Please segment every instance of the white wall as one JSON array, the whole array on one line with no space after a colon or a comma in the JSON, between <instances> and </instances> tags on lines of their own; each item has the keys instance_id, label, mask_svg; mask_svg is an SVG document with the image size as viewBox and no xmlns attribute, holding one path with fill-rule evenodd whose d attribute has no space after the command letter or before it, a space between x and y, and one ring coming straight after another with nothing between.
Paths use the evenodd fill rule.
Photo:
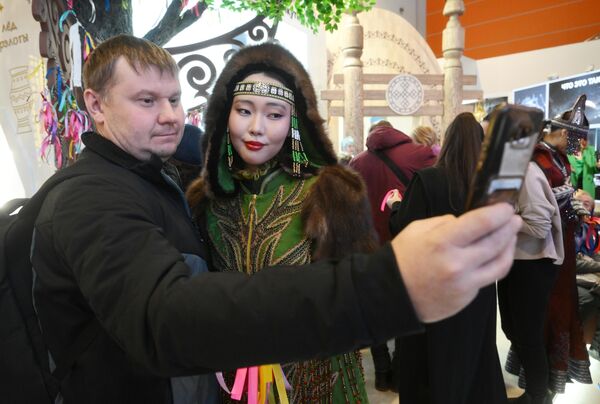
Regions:
<instances>
[{"instance_id":1,"label":"white wall","mask_svg":"<svg viewBox=\"0 0 600 404\"><path fill-rule=\"evenodd\" d=\"M512 90L544 82L558 78L568 77L588 71L600 69L600 40L595 40L579 43L484 59L476 60L476 68L479 79L478 87L483 90L485 99L507 95L512 102Z\"/></svg>"},{"instance_id":2,"label":"white wall","mask_svg":"<svg viewBox=\"0 0 600 404\"><path fill-rule=\"evenodd\" d=\"M375 7L382 8L400 15L415 27L423 37L426 33L426 1L420 0L377 0Z\"/></svg>"}]
</instances>

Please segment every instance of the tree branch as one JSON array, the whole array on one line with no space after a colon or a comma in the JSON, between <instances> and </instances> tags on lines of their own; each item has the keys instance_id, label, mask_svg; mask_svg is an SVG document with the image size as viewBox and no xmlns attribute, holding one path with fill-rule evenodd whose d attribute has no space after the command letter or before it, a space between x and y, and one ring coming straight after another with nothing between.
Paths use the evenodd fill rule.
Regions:
<instances>
[{"instance_id":1,"label":"tree branch","mask_svg":"<svg viewBox=\"0 0 600 404\"><path fill-rule=\"evenodd\" d=\"M200 18L207 7L206 3L202 0L198 2L196 6L197 12L193 9L188 9L184 14L180 16L181 0L173 0L169 5L163 17L156 27L151 30L143 37L163 47L167 42L177 34L195 22Z\"/></svg>"},{"instance_id":2,"label":"tree branch","mask_svg":"<svg viewBox=\"0 0 600 404\"><path fill-rule=\"evenodd\" d=\"M95 41L101 42L113 36L120 34L133 34L132 21L132 9L131 0L109 0L110 8L106 11L106 4L105 0L92 0L95 7L95 19L92 23L92 8L89 1L75 1L73 8L80 22L83 26L91 35Z\"/></svg>"}]
</instances>

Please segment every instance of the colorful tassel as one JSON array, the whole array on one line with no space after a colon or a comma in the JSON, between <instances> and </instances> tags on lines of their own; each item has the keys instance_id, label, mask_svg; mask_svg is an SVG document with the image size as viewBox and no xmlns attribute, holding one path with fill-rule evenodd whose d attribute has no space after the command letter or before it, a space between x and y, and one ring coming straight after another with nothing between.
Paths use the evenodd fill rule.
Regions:
<instances>
[{"instance_id":1,"label":"colorful tassel","mask_svg":"<svg viewBox=\"0 0 600 404\"><path fill-rule=\"evenodd\" d=\"M65 19L70 15L71 15L75 16L75 12L71 9L64 12L63 13L60 17L59 19L58 26L61 33L63 32L63 27Z\"/></svg>"},{"instance_id":2,"label":"colorful tassel","mask_svg":"<svg viewBox=\"0 0 600 404\"><path fill-rule=\"evenodd\" d=\"M84 37L84 42L83 57L84 63L95 48L96 46L94 41L92 37L89 32L86 31Z\"/></svg>"},{"instance_id":3,"label":"colorful tassel","mask_svg":"<svg viewBox=\"0 0 600 404\"><path fill-rule=\"evenodd\" d=\"M56 111L54 107L47 97L42 92L42 104L40 112L40 120L44 131L46 135L42 141L40 155L46 161L48 161L48 157L50 150L54 150L55 164L59 170L62 166L62 145L59 137L58 130L59 124Z\"/></svg>"},{"instance_id":4,"label":"colorful tassel","mask_svg":"<svg viewBox=\"0 0 600 404\"><path fill-rule=\"evenodd\" d=\"M307 167L309 163L308 157L305 152L301 141L300 134L298 127L298 119L296 113L295 106L293 106L291 116L291 129L290 127L291 135L292 159L292 174L295 176L301 176L301 166Z\"/></svg>"},{"instance_id":5,"label":"colorful tassel","mask_svg":"<svg viewBox=\"0 0 600 404\"><path fill-rule=\"evenodd\" d=\"M225 383L224 378L221 372L217 373L216 376L221 388L229 394L232 399L238 401L242 399L244 391L247 391L248 404L276 404L274 393L276 389L280 404L290 404L286 390L291 390L291 386L287 380L280 365L276 364L274 365L264 365L237 369L233 387L230 391Z\"/></svg>"},{"instance_id":6,"label":"colorful tassel","mask_svg":"<svg viewBox=\"0 0 600 404\"><path fill-rule=\"evenodd\" d=\"M227 161L229 169L231 169L233 165L233 149L230 138L229 128L227 128L226 135L226 145Z\"/></svg>"}]
</instances>

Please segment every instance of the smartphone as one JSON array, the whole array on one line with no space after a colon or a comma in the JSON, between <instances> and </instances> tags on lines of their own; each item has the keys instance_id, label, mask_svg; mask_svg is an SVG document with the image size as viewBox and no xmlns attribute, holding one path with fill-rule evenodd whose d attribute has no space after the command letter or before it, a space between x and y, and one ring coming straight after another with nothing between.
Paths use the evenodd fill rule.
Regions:
<instances>
[{"instance_id":1,"label":"smartphone","mask_svg":"<svg viewBox=\"0 0 600 404\"><path fill-rule=\"evenodd\" d=\"M519 194L534 147L537 142L544 114L540 109L517 105L506 104L497 109L493 114L482 144L481 151L474 178L467 197L466 210L469 210L498 202L515 203Z\"/></svg>"}]
</instances>

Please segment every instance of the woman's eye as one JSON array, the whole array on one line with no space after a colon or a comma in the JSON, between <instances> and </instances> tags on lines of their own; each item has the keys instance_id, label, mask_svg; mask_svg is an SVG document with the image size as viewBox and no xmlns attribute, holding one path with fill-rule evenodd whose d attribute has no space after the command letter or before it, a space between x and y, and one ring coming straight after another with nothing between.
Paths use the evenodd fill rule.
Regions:
<instances>
[{"instance_id":1,"label":"woman's eye","mask_svg":"<svg viewBox=\"0 0 600 404\"><path fill-rule=\"evenodd\" d=\"M279 119L283 117L283 114L277 113L272 113L268 115L270 117L268 118L275 119Z\"/></svg>"},{"instance_id":2,"label":"woman's eye","mask_svg":"<svg viewBox=\"0 0 600 404\"><path fill-rule=\"evenodd\" d=\"M237 111L239 114L245 116L250 115L250 111L246 109L242 108L238 108Z\"/></svg>"}]
</instances>

